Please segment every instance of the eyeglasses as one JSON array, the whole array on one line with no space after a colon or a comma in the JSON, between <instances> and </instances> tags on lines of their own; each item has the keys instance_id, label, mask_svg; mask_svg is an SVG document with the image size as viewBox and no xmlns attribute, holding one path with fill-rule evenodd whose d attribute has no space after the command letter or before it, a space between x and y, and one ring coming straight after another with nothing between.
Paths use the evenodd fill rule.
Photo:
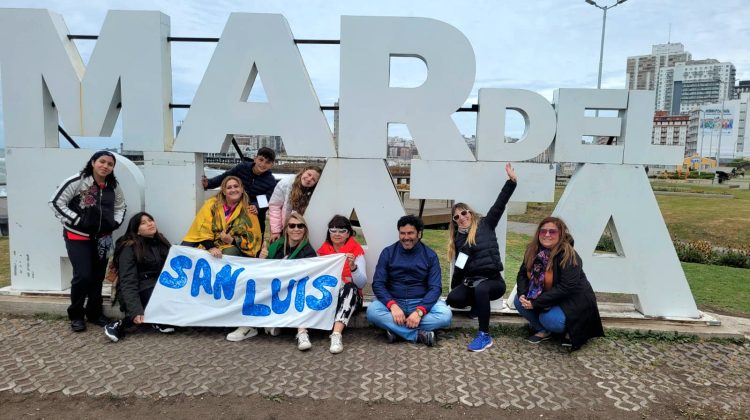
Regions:
<instances>
[{"instance_id":1,"label":"eyeglasses","mask_svg":"<svg viewBox=\"0 0 750 420\"><path fill-rule=\"evenodd\" d=\"M288 225L287 225L289 229L302 229L306 228L306 225L303 223L288 223Z\"/></svg>"},{"instance_id":2,"label":"eyeglasses","mask_svg":"<svg viewBox=\"0 0 750 420\"><path fill-rule=\"evenodd\" d=\"M550 229L547 229L543 228L539 230L539 236L548 236L546 235L553 236L553 237L558 235L559 234L559 230L554 228Z\"/></svg>"},{"instance_id":3,"label":"eyeglasses","mask_svg":"<svg viewBox=\"0 0 750 420\"><path fill-rule=\"evenodd\" d=\"M348 232L348 229L346 228L337 228L333 227L335 228L330 228L328 229L329 233L334 234L343 234Z\"/></svg>"},{"instance_id":4,"label":"eyeglasses","mask_svg":"<svg viewBox=\"0 0 750 420\"><path fill-rule=\"evenodd\" d=\"M463 210L458 214L454 215L453 218L454 221L458 221L459 219L459 215L461 216L465 216L469 213L468 210Z\"/></svg>"}]
</instances>

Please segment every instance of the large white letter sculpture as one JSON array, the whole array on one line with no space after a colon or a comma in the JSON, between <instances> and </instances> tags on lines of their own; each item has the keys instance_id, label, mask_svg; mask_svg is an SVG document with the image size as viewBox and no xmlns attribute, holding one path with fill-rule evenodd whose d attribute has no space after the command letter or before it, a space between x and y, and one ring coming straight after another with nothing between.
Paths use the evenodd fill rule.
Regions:
<instances>
[{"instance_id":1,"label":"large white letter sculpture","mask_svg":"<svg viewBox=\"0 0 750 420\"><path fill-rule=\"evenodd\" d=\"M59 149L57 127L61 122L71 134L85 136L110 135L122 106L124 148L145 151L142 170L121 157L115 170L125 189L130 214L144 208L155 215L163 232L178 243L203 196L196 183L203 167L202 153L224 150L232 134L280 134L290 155L328 157L328 163L307 212L314 246L323 242L327 220L335 213L347 215L355 209L367 241L368 274L372 275L380 250L397 238L395 220L404 213L385 163L388 123L405 123L414 136L421 159L412 161L412 198L462 199L483 213L491 205L505 179L503 162L530 160L553 145L554 161L584 163L567 187L555 211L569 223L592 284L597 291L634 293L638 307L647 315L695 318L699 316L641 164L679 164L683 150L678 147L655 146L650 143L652 91L562 89L555 93L555 108L537 93L512 89L480 89L476 160L450 117L471 92L475 74L475 55L467 39L453 26L427 18L341 17L340 139L337 149L286 20L281 15L231 14L177 140L172 139L169 18L157 12L109 12L86 70L60 16L41 10L0 9L0 56L7 159L13 289L60 290L68 286L69 272L59 226L45 204L58 182L81 168L92 151ZM553 201L556 164L516 163L520 183L512 201ZM392 88L388 82L391 57L414 57L424 61L429 72L419 88ZM525 119L526 133L518 143L504 142L504 115L507 108L519 111ZM602 257L593 250L606 224L613 224L619 255ZM258 75L262 75L269 103L247 103L248 96ZM611 146L581 144L586 135L619 137L619 144ZM618 117L586 118L587 109L619 110ZM506 221L498 225L499 244L504 250ZM33 195L25 187L35 185Z\"/></svg>"}]
</instances>

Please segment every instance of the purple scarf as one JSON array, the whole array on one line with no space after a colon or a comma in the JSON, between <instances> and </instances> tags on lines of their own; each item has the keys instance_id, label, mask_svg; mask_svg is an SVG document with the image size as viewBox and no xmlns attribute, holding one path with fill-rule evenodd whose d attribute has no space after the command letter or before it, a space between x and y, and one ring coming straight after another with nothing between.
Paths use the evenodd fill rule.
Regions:
<instances>
[{"instance_id":1,"label":"purple scarf","mask_svg":"<svg viewBox=\"0 0 750 420\"><path fill-rule=\"evenodd\" d=\"M535 257L530 275L530 282L529 289L525 297L530 300L536 299L544 290L544 286L545 272L549 262L550 254L550 249L542 248Z\"/></svg>"}]
</instances>

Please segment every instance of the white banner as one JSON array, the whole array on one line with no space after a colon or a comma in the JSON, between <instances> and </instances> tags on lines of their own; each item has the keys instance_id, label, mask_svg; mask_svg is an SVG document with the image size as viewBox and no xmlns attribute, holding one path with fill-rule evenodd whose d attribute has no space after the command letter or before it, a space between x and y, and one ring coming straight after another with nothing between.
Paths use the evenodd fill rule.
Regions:
<instances>
[{"instance_id":1,"label":"white banner","mask_svg":"<svg viewBox=\"0 0 750 420\"><path fill-rule=\"evenodd\" d=\"M346 259L344 254L294 260L268 260L230 256L224 256L220 259L214 258L204 250L181 246L172 246L166 262L145 312L145 322L181 326L206 326L225 327L242 326L265 327L304 327L331 330L337 304L341 273Z\"/></svg>"}]
</instances>

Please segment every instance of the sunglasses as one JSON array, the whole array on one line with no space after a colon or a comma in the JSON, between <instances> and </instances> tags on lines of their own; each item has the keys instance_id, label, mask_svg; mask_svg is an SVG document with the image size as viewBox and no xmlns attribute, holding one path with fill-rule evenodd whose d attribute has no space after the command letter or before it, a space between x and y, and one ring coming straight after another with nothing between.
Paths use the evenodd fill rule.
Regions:
<instances>
[{"instance_id":1,"label":"sunglasses","mask_svg":"<svg viewBox=\"0 0 750 420\"><path fill-rule=\"evenodd\" d=\"M289 229L302 229L306 228L306 225L303 223L288 223L288 225L287 225Z\"/></svg>"},{"instance_id":2,"label":"sunglasses","mask_svg":"<svg viewBox=\"0 0 750 420\"><path fill-rule=\"evenodd\" d=\"M468 210L463 210L458 214L454 215L453 218L454 221L458 221L460 216L465 216L469 213Z\"/></svg>"},{"instance_id":3,"label":"sunglasses","mask_svg":"<svg viewBox=\"0 0 750 420\"><path fill-rule=\"evenodd\" d=\"M333 227L335 228L330 228L328 229L329 233L334 234L340 234L347 233L349 229L345 228L337 228Z\"/></svg>"},{"instance_id":4,"label":"sunglasses","mask_svg":"<svg viewBox=\"0 0 750 420\"><path fill-rule=\"evenodd\" d=\"M547 229L543 228L539 230L539 236L548 236L546 235L553 236L553 237L558 235L559 234L559 230L554 228L550 229Z\"/></svg>"}]
</instances>

